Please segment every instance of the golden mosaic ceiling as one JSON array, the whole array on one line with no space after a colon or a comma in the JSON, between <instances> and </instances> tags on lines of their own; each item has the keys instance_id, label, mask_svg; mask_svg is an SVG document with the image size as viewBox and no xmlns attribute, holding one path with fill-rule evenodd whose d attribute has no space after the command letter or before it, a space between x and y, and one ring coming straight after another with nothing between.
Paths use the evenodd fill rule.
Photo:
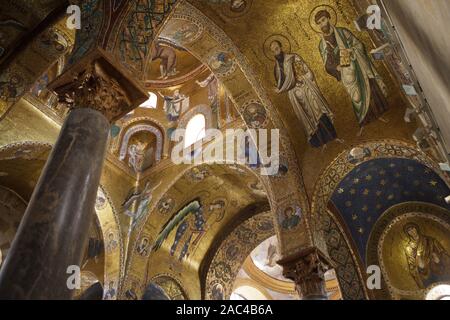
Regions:
<instances>
[{"instance_id":1,"label":"golden mosaic ceiling","mask_svg":"<svg viewBox=\"0 0 450 320\"><path fill-rule=\"evenodd\" d=\"M348 238L328 211L327 203L337 184L359 163L352 151L359 151L365 161L374 156L392 157L396 153L415 146L412 136L418 125L414 122L404 122L405 111L409 104L401 89L389 60L375 60L370 52L380 45L369 32L357 29L354 22L359 16L352 1L326 0L276 1L241 0L237 1L180 1L148 44L145 57L127 55L122 59L124 46L107 46L122 67L127 67L156 99L151 107L141 105L113 124L107 158L102 177L98 214L102 236L105 240L105 254L99 263L104 267L105 289L123 289L118 296L129 298L141 294L150 280L158 283L179 298L211 298L220 277L206 275L218 247L232 245L224 240L231 233L237 242L240 227L255 222L243 222L252 215L272 209L266 218L275 222L270 233L278 236L281 257L309 245L323 245L316 237L314 219L326 214L329 222L326 239L333 260L346 256L343 265L349 273L337 268L337 279L349 278L347 290L343 295L360 298L366 295L359 287L359 261L351 247L346 244ZM11 74L21 74L24 81L19 90L6 92L21 100L13 101L7 96L0 111L4 111L15 105L0 123L0 152L12 150L11 145L26 141L53 144L67 111L56 102L56 97L46 90L46 85L63 71L75 38L62 19L51 24L49 31L61 35L54 41L45 32L12 62L29 62L12 64ZM174 128L186 126L193 115L204 112L206 128L279 128L281 133L281 155L287 174L275 177L260 177L249 167L212 165L173 165L169 158L174 144L170 140ZM356 101L359 92L350 91L324 61L323 35L315 15L327 9L331 23L366 50L341 55L339 59L364 61L371 77L367 85L376 98L387 103L373 118L360 116ZM14 148L13 156L0 153L0 184L12 189L25 199L29 199L48 152L42 147L45 156ZM0 29L1 64L27 29L40 23L57 5L59 1L33 1L34 15L0 16L0 21L8 22L5 29ZM292 294L293 285L271 273L259 267L257 261L245 258L230 268L237 272L241 267L268 286ZM336 132L324 141L314 141L314 131L323 127ZM289 75L287 65L292 62L291 75L296 82L290 87L282 83ZM169 114L172 100L180 101L178 114ZM340 255L332 251L333 241L340 243L335 246L345 246ZM134 25L128 21L116 27L125 32ZM336 299L339 295L334 282L328 286ZM30 2L18 1L15 6L29 8ZM255 236L255 244L265 240L263 234ZM102 268L97 266L90 268L100 275ZM230 294L232 287L226 287L222 293ZM301 108L308 104L314 105L308 111ZM211 272L220 272L217 262ZM134 69L141 62L142 70ZM11 84L10 78L0 80ZM328 121L320 122L325 114Z\"/></svg>"}]
</instances>

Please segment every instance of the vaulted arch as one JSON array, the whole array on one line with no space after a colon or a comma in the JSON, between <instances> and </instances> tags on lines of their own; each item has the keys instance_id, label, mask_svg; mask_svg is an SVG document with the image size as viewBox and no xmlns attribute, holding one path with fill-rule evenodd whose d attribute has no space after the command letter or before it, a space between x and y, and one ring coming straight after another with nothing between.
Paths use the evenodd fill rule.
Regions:
<instances>
[{"instance_id":1,"label":"vaulted arch","mask_svg":"<svg viewBox=\"0 0 450 320\"><path fill-rule=\"evenodd\" d=\"M149 123L138 123L132 126L131 126L125 130L121 140L121 145L119 153L119 159L124 161L128 148L128 144L131 137L135 134L139 132L150 132L156 136L156 161L160 161L162 157L163 146L164 140L163 135L159 128Z\"/></svg>"},{"instance_id":2,"label":"vaulted arch","mask_svg":"<svg viewBox=\"0 0 450 320\"><path fill-rule=\"evenodd\" d=\"M199 165L182 165L176 172L170 171L164 174L164 178L171 182L163 188L156 188L152 195L152 200L146 210L147 214L137 222L135 229L131 236L129 248L131 249L126 270L126 274L122 291L122 295L131 287L138 297L142 293L150 278L165 268L163 263L155 264L154 261L167 261L173 259L177 261L172 263L171 271L183 269L180 280L188 295L193 299L201 298L201 286L205 282L198 280L186 287L185 282L192 277L198 276L199 272L204 275L209 264L200 262L206 251L221 228L230 229L229 224L233 221L242 221L244 211L250 216L260 212L269 210L269 205L264 193L254 187L248 186L246 181L250 180L258 184L260 178L245 166L233 165L201 164ZM208 222L204 231L197 233L189 240L190 229L177 240L174 237L177 228L186 220L189 225L189 217L176 222L171 230L164 231L171 221L177 217L177 213L194 203L193 208L202 208L203 212L201 216ZM229 192L231 184L240 190L238 200L233 192ZM149 244L160 243L156 250L152 251ZM189 186L191 192L188 194L180 191ZM151 183L158 185L158 178Z\"/></svg>"},{"instance_id":3,"label":"vaulted arch","mask_svg":"<svg viewBox=\"0 0 450 320\"><path fill-rule=\"evenodd\" d=\"M304 193L300 170L297 165L294 154L290 145L290 140L280 120L277 112L269 99L267 94L255 77L252 68L247 62L246 58L225 32L221 29L203 13L192 5L186 2L181 2L177 6L164 27L160 30L160 37L167 39L187 49L199 60L208 66L214 74L222 83L231 99L235 104L241 116L246 122L246 128L278 129L280 133L280 157L287 162L288 171L285 175L261 177L268 189L268 194L274 214L278 215L288 207L297 206L303 210L303 217L308 217L306 213L309 209L309 205ZM309 235L307 218L303 218L297 229L290 232L284 232L277 223L276 228L280 241L282 252L287 255L296 251L300 248L313 245L310 233ZM177 28L180 24L185 24L184 28L190 30L191 36L186 38L175 35ZM257 122L253 121L252 111L256 108L263 119ZM201 50L206 42L210 46L208 51ZM240 83L239 87L235 86L236 80Z\"/></svg>"},{"instance_id":4,"label":"vaulted arch","mask_svg":"<svg viewBox=\"0 0 450 320\"><path fill-rule=\"evenodd\" d=\"M348 299L354 299L375 298L364 286L367 275L366 271L367 267L365 253L367 243L364 239L370 235L372 225L379 219L380 212L397 203L406 202L423 197L418 194L423 192L422 188L412 186L413 182L391 181L385 187L381 186L376 190L365 184L377 182L377 174L386 174L386 181L378 181L377 183L387 183L387 178L395 180L397 175L401 175L406 180L408 176L413 180L420 176L421 172L414 172L405 173L400 170L415 170L417 166L430 171L428 175L431 180L431 171L436 176L435 181L445 189L449 184L448 178L442 173L434 160L411 145L402 141L395 140L370 141L342 152L321 175L316 184L312 205L311 218L315 234L323 234L330 257L336 265L336 270L344 297ZM377 197L385 192L386 201L381 205L371 206L370 202L365 197ZM338 200L350 192L355 192L354 201L335 204ZM364 200L367 206L352 207L357 204L358 199ZM336 208L342 206L348 209L354 209L350 215L345 210ZM416 195L408 192L408 187L415 188ZM396 188L402 192L398 196L388 190L396 191ZM361 190L356 186L345 187L349 184L361 184ZM364 177L352 176L352 171L355 175L361 173ZM445 206L443 195L440 204ZM379 167L379 163L387 165ZM438 201L433 197L432 201Z\"/></svg>"}]
</instances>

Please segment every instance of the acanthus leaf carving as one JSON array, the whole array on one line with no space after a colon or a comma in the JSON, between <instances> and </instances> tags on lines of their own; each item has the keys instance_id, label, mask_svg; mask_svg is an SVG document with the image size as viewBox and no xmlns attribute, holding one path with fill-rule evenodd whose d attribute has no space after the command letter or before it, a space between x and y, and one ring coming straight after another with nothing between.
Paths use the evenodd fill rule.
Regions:
<instances>
[{"instance_id":1,"label":"acanthus leaf carving","mask_svg":"<svg viewBox=\"0 0 450 320\"><path fill-rule=\"evenodd\" d=\"M325 288L325 272L332 268L328 258L324 255L316 248L308 248L292 256L284 258L277 263L283 266L283 274L285 277L294 281L299 295L304 299L327 299L327 296Z\"/></svg>"},{"instance_id":2,"label":"acanthus leaf carving","mask_svg":"<svg viewBox=\"0 0 450 320\"><path fill-rule=\"evenodd\" d=\"M86 69L73 76L73 81L55 89L59 98L59 102L66 105L69 109L90 108L101 112L109 121L113 121L119 117L131 107L132 103L130 99L117 80L107 74L101 65L98 61L94 61L87 65Z\"/></svg>"}]
</instances>

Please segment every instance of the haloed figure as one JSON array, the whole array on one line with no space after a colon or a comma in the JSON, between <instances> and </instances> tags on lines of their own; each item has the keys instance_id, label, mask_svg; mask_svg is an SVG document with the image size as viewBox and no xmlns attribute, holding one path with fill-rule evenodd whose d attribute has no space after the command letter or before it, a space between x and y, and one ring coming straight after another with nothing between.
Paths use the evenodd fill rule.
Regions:
<instances>
[{"instance_id":1,"label":"haloed figure","mask_svg":"<svg viewBox=\"0 0 450 320\"><path fill-rule=\"evenodd\" d=\"M167 118L170 121L177 121L182 111L183 103L185 103L186 96L180 93L179 89L175 89L173 96L168 96L161 94L163 93L158 92L160 96L164 99L164 111L166 112Z\"/></svg>"},{"instance_id":2,"label":"haloed figure","mask_svg":"<svg viewBox=\"0 0 450 320\"><path fill-rule=\"evenodd\" d=\"M314 74L299 55L284 53L281 42L274 40L270 45L270 49L275 57L276 63L275 67L276 91L278 93L287 92L297 117L302 123L308 138L309 143L314 147L320 147L337 138L336 130L333 124L334 115L330 109L315 80Z\"/></svg>"},{"instance_id":3,"label":"haloed figure","mask_svg":"<svg viewBox=\"0 0 450 320\"><path fill-rule=\"evenodd\" d=\"M435 283L450 280L450 257L443 246L435 238L422 234L418 225L414 223L407 223L403 229L408 241L405 250L409 271L419 288L424 289Z\"/></svg>"},{"instance_id":4,"label":"haloed figure","mask_svg":"<svg viewBox=\"0 0 450 320\"><path fill-rule=\"evenodd\" d=\"M322 37L319 47L320 51L327 73L336 78L346 89L352 100L353 108L356 117L362 132L363 126L376 119L386 122L381 116L389 108L386 99L387 92L386 87L382 79L371 60L367 54L364 44L346 28L333 26L331 22L331 16L329 12L325 10L319 10L315 16L315 23L319 26L322 33Z\"/></svg>"},{"instance_id":5,"label":"haloed figure","mask_svg":"<svg viewBox=\"0 0 450 320\"><path fill-rule=\"evenodd\" d=\"M184 239L183 235L187 234L186 240L184 240L178 259L180 261L190 256L189 250L191 246L196 246L198 242L206 231L205 228L206 221L204 217L202 208L199 208L194 211L192 215L186 218L179 226L176 231L175 239L170 249L170 253L173 257L180 242Z\"/></svg>"}]
</instances>

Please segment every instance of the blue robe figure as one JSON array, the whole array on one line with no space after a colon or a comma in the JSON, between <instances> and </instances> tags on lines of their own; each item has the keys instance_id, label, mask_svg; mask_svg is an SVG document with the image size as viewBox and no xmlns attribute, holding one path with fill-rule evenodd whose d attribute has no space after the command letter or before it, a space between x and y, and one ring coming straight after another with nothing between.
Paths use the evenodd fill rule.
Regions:
<instances>
[{"instance_id":1,"label":"blue robe figure","mask_svg":"<svg viewBox=\"0 0 450 320\"><path fill-rule=\"evenodd\" d=\"M153 247L153 251L157 251L173 230L177 227L175 237L170 249L170 254L174 256L179 244L182 240L188 230L190 233L184 242L178 259L180 261L189 256L189 250L192 245L196 245L201 238L205 231L205 218L204 218L202 206L199 200L193 200L174 215L166 224L162 229L157 238Z\"/></svg>"}]
</instances>

